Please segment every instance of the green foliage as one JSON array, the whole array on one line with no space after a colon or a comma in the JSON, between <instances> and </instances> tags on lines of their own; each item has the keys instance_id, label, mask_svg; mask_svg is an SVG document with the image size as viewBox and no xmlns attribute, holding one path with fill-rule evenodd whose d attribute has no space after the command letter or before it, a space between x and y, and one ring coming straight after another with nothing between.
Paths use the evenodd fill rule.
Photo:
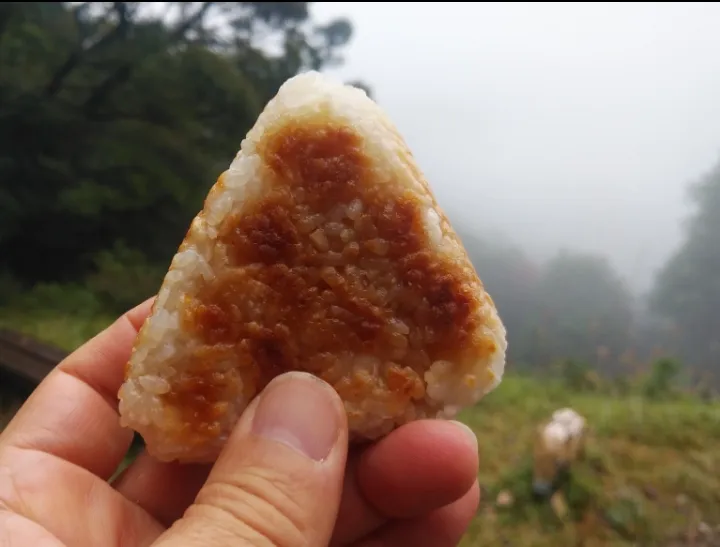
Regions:
<instances>
[{"instance_id":1,"label":"green foliage","mask_svg":"<svg viewBox=\"0 0 720 547\"><path fill-rule=\"evenodd\" d=\"M118 313L122 313L155 294L163 279L167 266L152 264L142 252L118 242L113 249L99 252L95 257L96 271L89 276L87 286L105 304L107 309Z\"/></svg>"},{"instance_id":2,"label":"green foliage","mask_svg":"<svg viewBox=\"0 0 720 547\"><path fill-rule=\"evenodd\" d=\"M606 260L592 255L565 252L558 255L546 265L537 288L537 335L533 352L536 357L546 362L558 357L581 359L586 362L596 363L600 366L611 357L615 357L628 348L632 319L632 296Z\"/></svg>"},{"instance_id":3,"label":"green foliage","mask_svg":"<svg viewBox=\"0 0 720 547\"><path fill-rule=\"evenodd\" d=\"M593 391L599 389L599 379L591 367L587 363L572 359L567 359L560 362L558 365L560 376L564 382L568 387L577 391Z\"/></svg>"},{"instance_id":4,"label":"green foliage","mask_svg":"<svg viewBox=\"0 0 720 547\"><path fill-rule=\"evenodd\" d=\"M511 493L513 502L507 507L498 509L502 524L509 526L535 518L542 528L548 531L559 530L567 519L573 522L580 522L588 511L604 504L601 476L590 464L591 460L582 461L562 474L556 493L560 494L567 505L568 511L567 516L563 517L555 513L549 500L537 498L532 491L533 461L530 453L516 465L504 471L500 477L488 489L489 499L495 499L503 492Z\"/></svg>"},{"instance_id":5,"label":"green foliage","mask_svg":"<svg viewBox=\"0 0 720 547\"><path fill-rule=\"evenodd\" d=\"M611 380L610 385L610 391L616 395L623 396L627 396L633 391L634 387L633 383L629 377L625 375L618 375Z\"/></svg>"},{"instance_id":6,"label":"green foliage","mask_svg":"<svg viewBox=\"0 0 720 547\"><path fill-rule=\"evenodd\" d=\"M227 165L263 106L286 79L305 69L320 69L343 61L339 52L352 36L352 26L343 18L319 25L310 20L307 2L107 3L41 3L4 3L0 12L0 255L8 272L28 286L38 283L76 283L86 278L112 312L151 294L159 278L155 271L166 267L211 184ZM126 278L138 284L136 292L112 284L123 277L119 264L127 266ZM280 44L273 52L259 45L267 43Z\"/></svg>"},{"instance_id":7,"label":"green foliage","mask_svg":"<svg viewBox=\"0 0 720 547\"><path fill-rule=\"evenodd\" d=\"M102 312L102 307L96 295L83 286L79 285L65 285L50 283L39 283L32 290L18 294L10 303L10 308L27 312L35 312L49 315L72 312L78 315L94 316Z\"/></svg>"},{"instance_id":8,"label":"green foliage","mask_svg":"<svg viewBox=\"0 0 720 547\"><path fill-rule=\"evenodd\" d=\"M609 502L603 513L604 518L610 527L623 538L630 540L648 540L650 535L649 524L644 513L644 505L645 501L640 493L633 489L623 489L616 498Z\"/></svg>"},{"instance_id":9,"label":"green foliage","mask_svg":"<svg viewBox=\"0 0 720 547\"><path fill-rule=\"evenodd\" d=\"M508 332L509 360L514 367L519 363L550 363L562 359L591 364L596 373L601 375L622 370L621 356L633 345L633 299L622 280L605 259L592 255L564 251L544 264L537 264L512 245L485 240L464 231L461 225L459 232L480 277L497 306Z\"/></svg>"},{"instance_id":10,"label":"green foliage","mask_svg":"<svg viewBox=\"0 0 720 547\"><path fill-rule=\"evenodd\" d=\"M675 360L667 358L657 359L653 364L651 371L643 386L644 395L651 399L655 399L667 397L673 395L677 388L677 381L681 368L680 363Z\"/></svg>"},{"instance_id":11,"label":"green foliage","mask_svg":"<svg viewBox=\"0 0 720 547\"><path fill-rule=\"evenodd\" d=\"M536 516L543 529L550 531L559 529L561 524L548 504L541 502L534 498L532 491L532 458L527 456L517 465L504 471L502 475L488 489L488 498L495 501L501 493L505 492L511 494L512 504L498 509L498 515L502 525L511 526Z\"/></svg>"},{"instance_id":12,"label":"green foliage","mask_svg":"<svg viewBox=\"0 0 720 547\"><path fill-rule=\"evenodd\" d=\"M717 471L720 460L719 405L705 403L694 397L650 400L638 393L620 397L600 392L578 391L553 378L537 379L508 375L497 390L481 401L476 408L464 411L460 418L477 432L481 453L479 480L485 487L480 509L461 545L525 545L543 547L582 545L630 546L635 545L669 545L671 540L688 530L690 515L710 524L720 522L720 478ZM585 457L574 465L561 489L569 512L566 522L559 519L549 501L536 501L531 494L531 454L536 425L558 408L568 406L580 412L587 420L590 430ZM497 504L498 494L504 491L512 493L513 502L504 508ZM677 506L680 499L687 499L682 507Z\"/></svg>"},{"instance_id":13,"label":"green foliage","mask_svg":"<svg viewBox=\"0 0 720 547\"><path fill-rule=\"evenodd\" d=\"M85 285L76 284L39 283L29 290L17 292L8 296L0 310L0 328L6 328L25 333L38 339L57 346L68 351L73 350L111 323L114 318L113 314L108 314L102 299ZM9 275L10 284L16 284Z\"/></svg>"},{"instance_id":14,"label":"green foliage","mask_svg":"<svg viewBox=\"0 0 720 547\"><path fill-rule=\"evenodd\" d=\"M720 358L720 342L717 337L720 327L720 316L718 305L720 297L720 240L717 236L720 231L720 160L707 174L691 187L691 197L695 205L695 212L688 222L685 241L660 272L650 299L651 309L669 321L663 334L675 340L675 347L683 358L706 369L715 370Z\"/></svg>"}]
</instances>

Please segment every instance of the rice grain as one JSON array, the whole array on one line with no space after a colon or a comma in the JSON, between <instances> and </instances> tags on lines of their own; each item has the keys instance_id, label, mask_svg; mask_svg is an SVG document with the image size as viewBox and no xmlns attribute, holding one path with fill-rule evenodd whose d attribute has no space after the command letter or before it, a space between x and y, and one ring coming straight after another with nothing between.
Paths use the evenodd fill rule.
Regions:
<instances>
[{"instance_id":1,"label":"rice grain","mask_svg":"<svg viewBox=\"0 0 720 547\"><path fill-rule=\"evenodd\" d=\"M498 385L503 375L507 345L505 329L458 237L436 201L405 142L380 108L362 91L311 72L287 80L248 133L234 161L209 192L202 211L196 216L170 267L150 315L139 334L119 393L121 423L141 433L151 454L162 461L211 462L217 457L235 422L254 396L274 377L288 370L306 370L328 381L344 400L352 441L377 439L409 421L425 418L452 418L460 409L473 404Z\"/></svg>"}]
</instances>

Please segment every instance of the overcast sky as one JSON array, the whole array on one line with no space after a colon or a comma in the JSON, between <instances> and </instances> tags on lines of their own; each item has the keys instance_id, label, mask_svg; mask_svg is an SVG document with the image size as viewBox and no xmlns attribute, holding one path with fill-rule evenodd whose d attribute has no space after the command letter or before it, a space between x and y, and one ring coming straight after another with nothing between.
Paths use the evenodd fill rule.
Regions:
<instances>
[{"instance_id":1,"label":"overcast sky","mask_svg":"<svg viewBox=\"0 0 720 547\"><path fill-rule=\"evenodd\" d=\"M320 21L341 15L352 19L356 32L338 76L363 79L404 134L446 211L480 233L491 228L501 230L531 252L541 256L563 247L606 253L634 289L647 289L654 271L679 243L689 209L685 188L720 159L720 4L620 3L426 3L320 2L314 4L314 16Z\"/></svg>"}]
</instances>

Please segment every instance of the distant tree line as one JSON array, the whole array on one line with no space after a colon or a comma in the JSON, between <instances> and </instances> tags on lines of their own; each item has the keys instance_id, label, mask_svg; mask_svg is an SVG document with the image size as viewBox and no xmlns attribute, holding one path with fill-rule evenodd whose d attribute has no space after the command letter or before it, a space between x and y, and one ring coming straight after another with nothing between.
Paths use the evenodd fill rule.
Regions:
<instances>
[{"instance_id":1,"label":"distant tree line","mask_svg":"<svg viewBox=\"0 0 720 547\"><path fill-rule=\"evenodd\" d=\"M661 357L678 357L686 366L685 375L720 383L720 371L720 161L689 188L696 208L688 223L683 243L660 271L649 294L642 298L633 295L607 261L601 257L575 252L563 252L543 264L534 263L518 248L485 240L469 232L461 234L479 273L497 304L508 329L510 361L520 366L554 362L559 359L575 359L593 366L600 372L627 372Z\"/></svg>"}]
</instances>

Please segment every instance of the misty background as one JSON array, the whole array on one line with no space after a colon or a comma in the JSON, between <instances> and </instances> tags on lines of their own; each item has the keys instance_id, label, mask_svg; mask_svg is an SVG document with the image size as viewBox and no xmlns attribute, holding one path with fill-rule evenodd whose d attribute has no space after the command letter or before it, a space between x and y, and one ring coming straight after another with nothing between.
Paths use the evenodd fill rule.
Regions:
<instances>
[{"instance_id":1,"label":"misty background","mask_svg":"<svg viewBox=\"0 0 720 547\"><path fill-rule=\"evenodd\" d=\"M631 373L664 356L682 362L687 378L711 380L720 357L720 283L720 99L720 5L707 3L511 3L200 2L32 3L5 2L0 7L0 323L24 330L71 350L112 318L156 291L178 245L211 184L226 167L260 111L287 78L312 68L366 89L399 127L461 236L508 329L510 365L540 371L559 361L580 361L602 373Z\"/></svg>"},{"instance_id":2,"label":"misty background","mask_svg":"<svg viewBox=\"0 0 720 547\"><path fill-rule=\"evenodd\" d=\"M540 259L563 247L605 254L636 293L650 290L654 275L682 241L682 222L691 212L686 194L688 184L706 173L720 155L720 5L713 3L415 3L408 21L408 6L396 3L322 2L312 8L320 20L347 15L357 29L344 54L345 64L332 72L348 79L359 75L372 86L374 95L404 134L443 205L452 216L480 235L497 230Z\"/></svg>"}]
</instances>

